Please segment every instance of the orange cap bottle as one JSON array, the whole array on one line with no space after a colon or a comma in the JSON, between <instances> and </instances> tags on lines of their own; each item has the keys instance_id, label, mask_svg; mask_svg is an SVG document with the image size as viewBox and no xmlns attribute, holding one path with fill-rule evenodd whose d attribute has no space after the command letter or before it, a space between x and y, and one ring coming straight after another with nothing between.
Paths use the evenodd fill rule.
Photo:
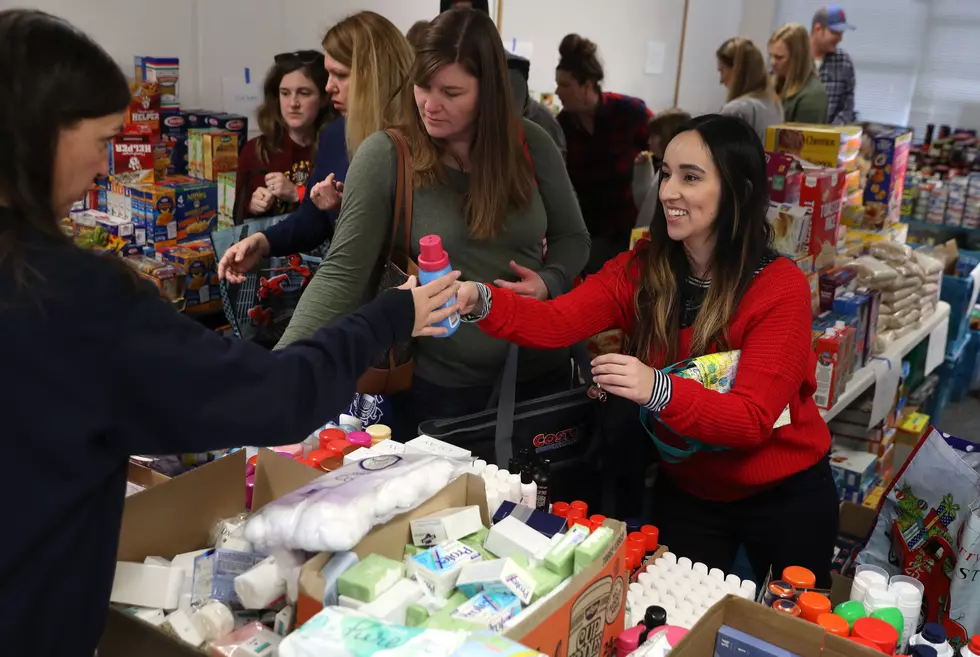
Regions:
<instances>
[{"instance_id":1,"label":"orange cap bottle","mask_svg":"<svg viewBox=\"0 0 980 657\"><path fill-rule=\"evenodd\" d=\"M823 614L831 613L832 608L832 604L828 597L811 591L807 591L800 594L797 601L802 613L802 618L807 621L816 623L818 618Z\"/></svg>"},{"instance_id":2,"label":"orange cap bottle","mask_svg":"<svg viewBox=\"0 0 980 657\"><path fill-rule=\"evenodd\" d=\"M843 618L831 613L826 613L819 615L816 622L825 629L828 633L845 638L850 635L850 628L848 622Z\"/></svg>"},{"instance_id":3,"label":"orange cap bottle","mask_svg":"<svg viewBox=\"0 0 980 657\"><path fill-rule=\"evenodd\" d=\"M797 566L788 566L783 571L782 576L782 580L786 581L793 585L796 589L813 589L816 585L816 579L814 573L808 569Z\"/></svg>"}]
</instances>

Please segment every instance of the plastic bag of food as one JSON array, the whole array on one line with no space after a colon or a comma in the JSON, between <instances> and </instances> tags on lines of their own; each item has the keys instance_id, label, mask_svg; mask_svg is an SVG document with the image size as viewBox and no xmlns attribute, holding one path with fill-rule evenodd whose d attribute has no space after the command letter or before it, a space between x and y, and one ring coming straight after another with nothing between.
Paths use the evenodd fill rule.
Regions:
<instances>
[{"instance_id":1,"label":"plastic bag of food","mask_svg":"<svg viewBox=\"0 0 980 657\"><path fill-rule=\"evenodd\" d=\"M882 293L881 297L882 303L892 304L905 298L917 294L917 289L913 286L900 289L887 291Z\"/></svg>"},{"instance_id":2,"label":"plastic bag of food","mask_svg":"<svg viewBox=\"0 0 980 657\"><path fill-rule=\"evenodd\" d=\"M893 281L898 277L898 273L889 265L875 258L866 255L856 259L846 266L856 270L860 279L870 287L874 287L878 288Z\"/></svg>"},{"instance_id":3,"label":"plastic bag of food","mask_svg":"<svg viewBox=\"0 0 980 657\"><path fill-rule=\"evenodd\" d=\"M878 330L874 347L874 354L880 354L887 350L895 340L894 330Z\"/></svg>"},{"instance_id":4,"label":"plastic bag of food","mask_svg":"<svg viewBox=\"0 0 980 657\"><path fill-rule=\"evenodd\" d=\"M934 257L922 249L913 251L915 260L922 269L926 276L933 276L938 278L942 273L944 266L942 261Z\"/></svg>"},{"instance_id":5,"label":"plastic bag of food","mask_svg":"<svg viewBox=\"0 0 980 657\"><path fill-rule=\"evenodd\" d=\"M939 291L939 285L936 283L931 283L931 282L923 285L921 292L922 295L927 297L930 296L936 296Z\"/></svg>"},{"instance_id":6,"label":"plastic bag of food","mask_svg":"<svg viewBox=\"0 0 980 657\"><path fill-rule=\"evenodd\" d=\"M921 267L916 262L909 260L900 264L894 264L892 265L896 272L908 279L909 278L914 278L923 281L925 277L925 275Z\"/></svg>"},{"instance_id":7,"label":"plastic bag of food","mask_svg":"<svg viewBox=\"0 0 980 657\"><path fill-rule=\"evenodd\" d=\"M901 264L912 259L913 252L911 248L906 244L891 241L875 242L869 250L870 254L876 258L885 262Z\"/></svg>"},{"instance_id":8,"label":"plastic bag of food","mask_svg":"<svg viewBox=\"0 0 980 657\"><path fill-rule=\"evenodd\" d=\"M893 313L899 313L913 307L918 305L920 297L918 294L914 293L915 294L908 295L902 298L886 304L883 301L882 306L888 305Z\"/></svg>"}]
</instances>

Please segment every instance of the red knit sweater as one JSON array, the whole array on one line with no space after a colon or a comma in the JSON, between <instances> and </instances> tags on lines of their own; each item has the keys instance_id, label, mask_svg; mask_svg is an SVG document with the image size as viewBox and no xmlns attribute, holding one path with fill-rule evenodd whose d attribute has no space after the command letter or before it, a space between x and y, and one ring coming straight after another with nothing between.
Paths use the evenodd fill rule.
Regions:
<instances>
[{"instance_id":1,"label":"red knit sweater","mask_svg":"<svg viewBox=\"0 0 980 657\"><path fill-rule=\"evenodd\" d=\"M729 501L751 496L817 463L830 449L830 433L812 398L815 387L815 357L811 344L811 300L809 286L801 270L787 258L778 258L756 275L737 308L729 328L730 349L741 349L740 363L732 390L725 394L705 389L696 381L671 375L672 397L658 417L675 432L707 443L732 448L721 452L700 452L679 463L661 465L680 488L703 499ZM634 299L638 269L631 252L620 255L570 293L547 302L521 297L510 291L494 288L491 312L479 326L489 334L529 348L560 348L615 327L630 333L635 318ZM692 328L680 331L679 361L689 357ZM792 423L774 430L773 424L788 404ZM647 361L658 369L669 366L653 354ZM664 442L676 444L669 435L658 435Z\"/></svg>"}]
</instances>

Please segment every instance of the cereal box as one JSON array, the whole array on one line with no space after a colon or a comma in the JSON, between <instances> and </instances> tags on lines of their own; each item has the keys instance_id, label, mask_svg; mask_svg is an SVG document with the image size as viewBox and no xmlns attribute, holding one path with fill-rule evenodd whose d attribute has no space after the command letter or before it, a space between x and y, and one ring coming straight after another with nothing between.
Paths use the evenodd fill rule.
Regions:
<instances>
[{"instance_id":1,"label":"cereal box","mask_svg":"<svg viewBox=\"0 0 980 657\"><path fill-rule=\"evenodd\" d=\"M785 203L770 203L767 218L773 229L773 248L779 253L790 256L796 256L800 254L809 254L809 249L811 226L811 210L806 207Z\"/></svg>"},{"instance_id":2,"label":"cereal box","mask_svg":"<svg viewBox=\"0 0 980 657\"><path fill-rule=\"evenodd\" d=\"M179 59L141 56L134 57L135 78L138 83L143 82L156 83L161 97L161 107L165 109L175 109L179 107Z\"/></svg>"},{"instance_id":3,"label":"cereal box","mask_svg":"<svg viewBox=\"0 0 980 657\"><path fill-rule=\"evenodd\" d=\"M796 204L799 200L803 171L795 157L781 153L766 152L766 156L768 184L771 202Z\"/></svg>"},{"instance_id":4,"label":"cereal box","mask_svg":"<svg viewBox=\"0 0 980 657\"><path fill-rule=\"evenodd\" d=\"M637 242L641 240L650 238L650 231L648 227L641 227L632 229L629 248L633 249Z\"/></svg>"},{"instance_id":5,"label":"cereal box","mask_svg":"<svg viewBox=\"0 0 980 657\"><path fill-rule=\"evenodd\" d=\"M858 190L847 193L843 199L842 203L841 224L851 227L860 227L864 226L864 190Z\"/></svg>"},{"instance_id":6,"label":"cereal box","mask_svg":"<svg viewBox=\"0 0 980 657\"><path fill-rule=\"evenodd\" d=\"M161 127L161 119L160 96L155 84L148 83L134 84L130 85L134 95L127 110L125 122L129 131L159 135Z\"/></svg>"},{"instance_id":7,"label":"cereal box","mask_svg":"<svg viewBox=\"0 0 980 657\"><path fill-rule=\"evenodd\" d=\"M110 160L110 174L117 183L128 184L146 182L152 182L154 178L154 159L152 139L150 135L124 133L113 138L111 147Z\"/></svg>"},{"instance_id":8,"label":"cereal box","mask_svg":"<svg viewBox=\"0 0 980 657\"><path fill-rule=\"evenodd\" d=\"M178 265L186 271L184 294L187 311L201 311L221 308L220 290L215 267L215 256L211 243L205 239L163 249L162 256L164 261Z\"/></svg>"},{"instance_id":9,"label":"cereal box","mask_svg":"<svg viewBox=\"0 0 980 657\"><path fill-rule=\"evenodd\" d=\"M839 169L825 169L805 172L799 204L812 210L809 253L814 256L814 268L819 271L833 267L835 258L837 242L837 233L840 222L845 180L844 172Z\"/></svg>"},{"instance_id":10,"label":"cereal box","mask_svg":"<svg viewBox=\"0 0 980 657\"><path fill-rule=\"evenodd\" d=\"M837 167L852 161L860 149L863 131L859 126L836 126L795 123L788 123L771 126L766 130L765 151L792 155L812 164L829 167Z\"/></svg>"},{"instance_id":11,"label":"cereal box","mask_svg":"<svg viewBox=\"0 0 980 657\"><path fill-rule=\"evenodd\" d=\"M215 182L220 172L237 171L239 150L238 145L239 139L237 134L230 132L217 130L202 133L203 166L201 178Z\"/></svg>"},{"instance_id":12,"label":"cereal box","mask_svg":"<svg viewBox=\"0 0 980 657\"><path fill-rule=\"evenodd\" d=\"M873 141L873 153L864 197L866 221L869 225L875 226L898 221L901 215L902 199L912 136L911 131L902 129L890 131L877 136Z\"/></svg>"}]
</instances>

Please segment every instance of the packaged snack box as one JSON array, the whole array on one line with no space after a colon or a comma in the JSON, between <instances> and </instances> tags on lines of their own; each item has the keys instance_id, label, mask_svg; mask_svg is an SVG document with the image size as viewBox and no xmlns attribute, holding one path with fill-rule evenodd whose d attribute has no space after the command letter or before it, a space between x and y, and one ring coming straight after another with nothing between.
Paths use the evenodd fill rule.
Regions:
<instances>
[{"instance_id":1,"label":"packaged snack box","mask_svg":"<svg viewBox=\"0 0 980 657\"><path fill-rule=\"evenodd\" d=\"M781 153L766 152L767 175L771 202L778 203L789 203L794 204L798 203L802 181L802 169L795 157Z\"/></svg>"},{"instance_id":2,"label":"packaged snack box","mask_svg":"<svg viewBox=\"0 0 980 657\"><path fill-rule=\"evenodd\" d=\"M902 129L889 131L878 136L873 140L873 151L864 198L866 221L868 225L877 226L898 221L901 215L903 192L912 137L911 131Z\"/></svg>"},{"instance_id":3,"label":"packaged snack box","mask_svg":"<svg viewBox=\"0 0 980 657\"><path fill-rule=\"evenodd\" d=\"M215 258L213 249L209 241L203 240L166 248L161 251L164 262L179 265L186 273L184 292L187 311L213 310L219 308L221 304L219 283L215 269Z\"/></svg>"},{"instance_id":4,"label":"packaged snack box","mask_svg":"<svg viewBox=\"0 0 980 657\"><path fill-rule=\"evenodd\" d=\"M207 126L213 129L223 131L234 132L238 137L238 148L239 153L248 139L248 118L242 115L220 112L209 114L206 119Z\"/></svg>"},{"instance_id":5,"label":"packaged snack box","mask_svg":"<svg viewBox=\"0 0 980 657\"><path fill-rule=\"evenodd\" d=\"M844 171L839 169L824 169L805 172L801 193L800 204L811 209L811 227L809 253L814 257L814 266L817 272L833 267L836 253L837 233L839 227L845 181Z\"/></svg>"},{"instance_id":6,"label":"packaged snack box","mask_svg":"<svg viewBox=\"0 0 980 657\"><path fill-rule=\"evenodd\" d=\"M779 253L794 257L801 254L809 255L809 248L811 228L811 212L810 208L784 203L770 203L766 218L772 226L774 235L773 248Z\"/></svg>"},{"instance_id":7,"label":"packaged snack box","mask_svg":"<svg viewBox=\"0 0 980 657\"><path fill-rule=\"evenodd\" d=\"M220 173L217 180L218 192L218 213L220 216L233 217L234 215L236 184L237 175L235 171L229 171Z\"/></svg>"},{"instance_id":8,"label":"packaged snack box","mask_svg":"<svg viewBox=\"0 0 980 657\"><path fill-rule=\"evenodd\" d=\"M854 160L861 148L862 129L858 126L833 126L796 123L788 123L771 126L767 129L765 144L766 151L788 154L817 165L829 167L843 166Z\"/></svg>"},{"instance_id":9,"label":"packaged snack box","mask_svg":"<svg viewBox=\"0 0 980 657\"><path fill-rule=\"evenodd\" d=\"M146 134L123 133L113 138L111 146L110 163L110 174L117 183L128 184L146 182L152 182L154 178L154 159L152 139L150 135Z\"/></svg>"},{"instance_id":10,"label":"packaged snack box","mask_svg":"<svg viewBox=\"0 0 980 657\"><path fill-rule=\"evenodd\" d=\"M147 82L156 84L160 94L161 100L160 107L166 109L175 109L179 107L179 58L150 57L146 56L136 56L134 60L135 78L137 82Z\"/></svg>"}]
</instances>

